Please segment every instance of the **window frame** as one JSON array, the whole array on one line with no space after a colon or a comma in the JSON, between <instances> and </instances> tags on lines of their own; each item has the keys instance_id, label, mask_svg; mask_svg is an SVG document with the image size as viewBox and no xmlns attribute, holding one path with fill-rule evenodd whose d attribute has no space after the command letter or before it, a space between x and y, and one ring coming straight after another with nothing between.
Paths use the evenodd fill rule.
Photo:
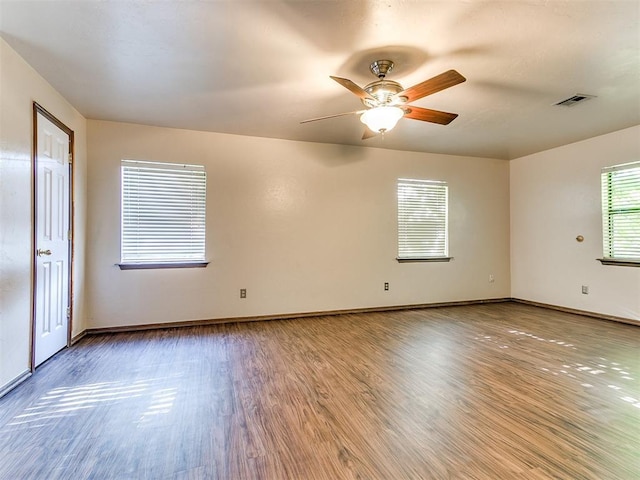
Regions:
<instances>
[{"instance_id":1,"label":"window frame","mask_svg":"<svg viewBox=\"0 0 640 480\"><path fill-rule=\"evenodd\" d=\"M453 258L449 254L449 186L446 181L409 178L398 178L396 184L397 212L397 255L396 260L400 263L423 262L448 262ZM411 185L438 188L430 195L444 197L444 214L436 218L435 222L411 223L404 220L413 207L408 203L403 203L401 189L410 187ZM416 248L413 244L414 252L407 252L413 247L407 243L407 237L417 233L418 228L424 235L426 227L431 232L436 229L430 226L424 227L429 223L444 223L444 238L441 245L436 245L441 249L440 254L429 255L419 253ZM434 207L439 207L440 199L427 200L434 203Z\"/></svg>"},{"instance_id":2,"label":"window frame","mask_svg":"<svg viewBox=\"0 0 640 480\"><path fill-rule=\"evenodd\" d=\"M206 255L206 168L202 165L182 164L154 161L122 159L120 165L120 263L117 264L121 270L173 268L202 268L207 266ZM165 242L165 246L170 247L175 246L184 248L183 252L176 248L176 255L171 258L167 251L159 253L157 257L151 256L154 248L127 251L127 244L148 242L154 239L154 235L161 235L168 232L171 228L189 229L180 231L182 243ZM173 222L146 222L147 232L136 237L136 232L140 234L140 224L144 225L144 218L131 211L146 209L148 215L156 214L163 208L161 203L175 210ZM171 197L163 193L153 192L154 188L167 188L167 182L189 194L189 198ZM135 183L134 176L136 170L143 175L148 175L147 181L141 180L134 190L129 190ZM138 226L130 229L125 226L125 221L131 221ZM140 192L143 187L151 188L146 196ZM155 230L148 234L149 229ZM149 198L151 203L145 203ZM177 172L172 176L171 171Z\"/></svg>"},{"instance_id":3,"label":"window frame","mask_svg":"<svg viewBox=\"0 0 640 480\"><path fill-rule=\"evenodd\" d=\"M622 172L630 170L637 170L638 179L632 179L630 183L631 187L627 187L623 184L618 186L619 190L624 187L633 189L635 187L640 192L640 162L632 162L628 163L606 167L601 170L602 230L602 246L603 258L596 259L604 265L610 265L640 267L640 249L638 249L638 256L616 256L614 249L615 224L614 220L629 216L640 215L640 193L637 203L635 201L629 206L620 207L612 204L613 191L616 186L612 183L615 172ZM637 242L636 244L640 245L640 223L637 232L632 231L631 242ZM619 183L625 182L625 180L621 180ZM635 225L631 228L635 230Z\"/></svg>"}]
</instances>

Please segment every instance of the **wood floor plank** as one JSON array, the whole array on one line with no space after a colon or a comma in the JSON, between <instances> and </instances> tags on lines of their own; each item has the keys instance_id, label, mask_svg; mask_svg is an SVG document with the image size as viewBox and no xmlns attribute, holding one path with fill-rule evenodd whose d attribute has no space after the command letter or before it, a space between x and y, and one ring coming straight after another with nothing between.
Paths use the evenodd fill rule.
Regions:
<instances>
[{"instance_id":1,"label":"wood floor plank","mask_svg":"<svg viewBox=\"0 0 640 480\"><path fill-rule=\"evenodd\" d=\"M0 479L430 479L505 479L634 480L640 478L640 328L516 303L500 303L377 313L369 313L88 336L40 367L35 375L0 400Z\"/></svg>"}]
</instances>

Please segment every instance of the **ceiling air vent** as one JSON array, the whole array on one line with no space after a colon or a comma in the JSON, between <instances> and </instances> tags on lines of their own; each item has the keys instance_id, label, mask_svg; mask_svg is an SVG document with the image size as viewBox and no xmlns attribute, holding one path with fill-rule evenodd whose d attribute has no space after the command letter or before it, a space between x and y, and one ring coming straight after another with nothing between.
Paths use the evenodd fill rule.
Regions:
<instances>
[{"instance_id":1,"label":"ceiling air vent","mask_svg":"<svg viewBox=\"0 0 640 480\"><path fill-rule=\"evenodd\" d=\"M597 97L593 95L579 94L575 94L575 95L559 102L553 105L560 106L570 107L579 103L583 103L588 100Z\"/></svg>"}]
</instances>

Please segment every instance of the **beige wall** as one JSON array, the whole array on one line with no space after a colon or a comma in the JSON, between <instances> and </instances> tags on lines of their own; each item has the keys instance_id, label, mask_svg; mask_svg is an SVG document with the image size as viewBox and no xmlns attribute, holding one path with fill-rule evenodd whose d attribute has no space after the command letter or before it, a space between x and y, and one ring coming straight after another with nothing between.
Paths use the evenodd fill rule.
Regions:
<instances>
[{"instance_id":1,"label":"beige wall","mask_svg":"<svg viewBox=\"0 0 640 480\"><path fill-rule=\"evenodd\" d=\"M75 132L75 197L76 201L75 222L75 261L74 334L86 329L83 320L86 315L84 307L84 260L86 201L86 120L0 38L0 261L0 389L29 370L31 307L32 226L31 222L32 208L31 172L32 166L32 101L37 102Z\"/></svg>"},{"instance_id":2,"label":"beige wall","mask_svg":"<svg viewBox=\"0 0 640 480\"><path fill-rule=\"evenodd\" d=\"M87 257L88 328L193 320L294 313L506 297L510 295L509 260L509 164L505 161L309 143L152 127L101 121L88 121L89 163L89 215ZM207 256L211 263L206 269L186 269L119 271L120 162L122 158L205 164L207 171ZM400 177L446 180L450 188L450 253L456 259L449 263L396 263L396 180ZM239 299L239 288L247 288L247 299ZM384 282L390 282L390 292L383 291ZM495 275L495 283L488 283L489 274Z\"/></svg>"},{"instance_id":3,"label":"beige wall","mask_svg":"<svg viewBox=\"0 0 640 480\"><path fill-rule=\"evenodd\" d=\"M602 167L640 160L640 125L627 129L518 159L510 162L511 190L511 259L512 297L604 314L640 320L640 268L611 266L603 266L594 259L602 257L602 231L600 173ZM581 294L581 285L589 286L589 295ZM584 243L578 243L575 239L579 234L584 236Z\"/></svg>"}]
</instances>

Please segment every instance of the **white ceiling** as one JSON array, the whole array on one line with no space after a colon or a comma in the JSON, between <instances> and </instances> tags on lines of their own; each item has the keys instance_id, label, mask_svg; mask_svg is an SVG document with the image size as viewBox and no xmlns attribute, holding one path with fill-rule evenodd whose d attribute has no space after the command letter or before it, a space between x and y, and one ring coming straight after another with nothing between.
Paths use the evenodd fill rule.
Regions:
<instances>
[{"instance_id":1,"label":"white ceiling","mask_svg":"<svg viewBox=\"0 0 640 480\"><path fill-rule=\"evenodd\" d=\"M87 118L295 140L509 159L640 124L640 3L636 0L518 0L496 1L308 0L150 1L14 1L0 0L0 35ZM465 83L413 102L418 106L460 114L448 127L404 118L385 136L362 141L363 126L355 114L301 125L301 120L361 109L359 98L330 79L329 75L345 77L362 86L374 80L367 66L376 59L392 59L397 66L387 78L401 82L405 88L453 68L468 78ZM567 108L552 104L578 93L596 95L595 99Z\"/></svg>"}]
</instances>

